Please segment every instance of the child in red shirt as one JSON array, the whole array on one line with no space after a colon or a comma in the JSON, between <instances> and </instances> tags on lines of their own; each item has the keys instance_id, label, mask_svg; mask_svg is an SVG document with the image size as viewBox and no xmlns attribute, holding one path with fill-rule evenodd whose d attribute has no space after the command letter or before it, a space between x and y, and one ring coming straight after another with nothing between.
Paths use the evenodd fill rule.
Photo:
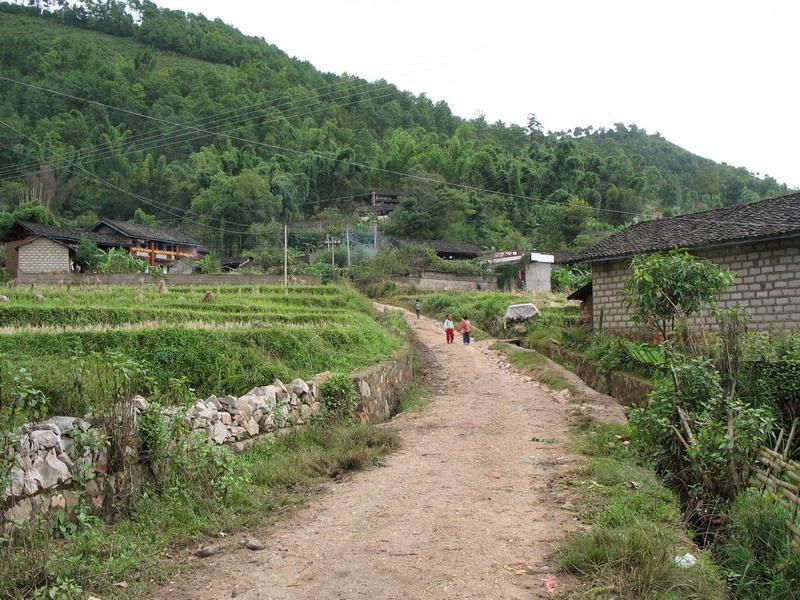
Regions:
<instances>
[{"instance_id":1,"label":"child in red shirt","mask_svg":"<svg viewBox=\"0 0 800 600\"><path fill-rule=\"evenodd\" d=\"M462 334L463 338L463 342L466 346L470 344L471 324L469 320L468 316L464 315L460 324L459 325L458 329Z\"/></svg>"}]
</instances>

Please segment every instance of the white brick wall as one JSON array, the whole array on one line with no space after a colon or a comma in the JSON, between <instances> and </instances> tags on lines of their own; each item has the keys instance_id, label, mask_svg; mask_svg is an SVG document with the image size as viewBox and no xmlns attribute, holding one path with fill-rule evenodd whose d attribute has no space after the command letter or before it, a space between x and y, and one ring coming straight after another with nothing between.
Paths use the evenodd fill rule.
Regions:
<instances>
[{"instance_id":1,"label":"white brick wall","mask_svg":"<svg viewBox=\"0 0 800 600\"><path fill-rule=\"evenodd\" d=\"M730 246L698 251L694 253L734 272L736 276L733 285L719 300L718 307L743 309L750 315L750 328L761 330L800 330L800 304L797 299L800 295L800 238L734 246ZM639 329L631 320L621 291L628 274L628 261L593 263L593 323L596 330L602 325L603 330L630 333L636 333ZM701 324L713 328L716 322L706 309L702 315L694 319L692 324L696 326Z\"/></svg>"},{"instance_id":2,"label":"white brick wall","mask_svg":"<svg viewBox=\"0 0 800 600\"><path fill-rule=\"evenodd\" d=\"M44 237L40 237L18 248L18 268L20 273L36 274L41 273L69 273L69 251L67 247Z\"/></svg>"}]
</instances>

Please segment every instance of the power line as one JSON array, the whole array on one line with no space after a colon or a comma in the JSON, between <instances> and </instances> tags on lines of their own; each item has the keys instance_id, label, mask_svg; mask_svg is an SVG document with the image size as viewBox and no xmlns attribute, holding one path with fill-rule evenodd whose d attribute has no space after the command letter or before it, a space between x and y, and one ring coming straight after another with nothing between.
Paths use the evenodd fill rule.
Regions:
<instances>
[{"instance_id":1,"label":"power line","mask_svg":"<svg viewBox=\"0 0 800 600\"><path fill-rule=\"evenodd\" d=\"M192 133L191 132L175 133L175 127L186 129L190 127L188 122L165 128L154 130L120 142L124 145L147 143L148 146L137 148L122 152L123 155L184 143L210 135L211 131L200 136L179 139ZM362 89L362 91L350 90L340 96L330 99L307 99L305 106L291 107L292 110L308 108L315 104L328 103L317 110L285 115L260 124L264 125L290 118L304 117L315 113L351 105L367 100L377 100L402 93L396 90L377 96L367 96L373 89ZM96 161L102 158L115 155L118 150L112 147L112 142L107 142L98 146L89 146L78 150L78 152L91 148L96 149L79 157L82 162L92 158ZM34 167L42 161L34 159L26 162L19 163L0 168L0 174L5 180L12 172L11 178L19 176L26 169ZM233 121L224 124L241 126L244 122L259 119L265 111L271 108L280 112L284 108L276 106L270 106L265 109L256 109L236 116ZM212 115L197 120L198 123L205 121L204 126L222 127L226 117L219 119ZM353 95L362 97L344 104L336 102ZM173 137L169 142L160 143L158 138L165 139L168 135ZM374 85L367 83L356 86L363 88ZM243 116L253 113L261 113L247 118ZM17 82L21 85L26 85L25 82ZM0 78L10 80L10 78Z\"/></svg>"},{"instance_id":2,"label":"power line","mask_svg":"<svg viewBox=\"0 0 800 600\"><path fill-rule=\"evenodd\" d=\"M292 149L256 140L251 140L222 132L208 131L198 127L183 125L164 119L109 105L89 99L82 98L69 94L0 76L0 80L10 81L48 92L141 117L172 125L181 126L206 134L215 135L238 141L263 147L277 151L310 156L324 160L348 165L362 169L374 171L436 185L444 185L464 190L507 197L513 199L526 200L569 208L560 202L508 192L503 192L466 184L445 181L431 177L413 174L324 155L316 151ZM648 214L589 206L581 207L590 210L641 217L650 218ZM750 222L712 221L718 224L759 225L785 225L788 223ZM697 219L701 222L713 222L707 219Z\"/></svg>"},{"instance_id":3,"label":"power line","mask_svg":"<svg viewBox=\"0 0 800 600\"><path fill-rule=\"evenodd\" d=\"M245 231L234 231L212 226L189 218L159 206L155 201L125 189L94 174L79 165L72 163L72 165L84 172L88 176L109 187L115 190L135 198L164 212L171 214L181 220L185 220L205 228L224 233L239 235L259 235L262 233L268 233L271 231L267 230L257 234L253 232ZM45 147L37 141L16 129L5 121L0 120L0 124L17 133L25 137L35 144L43 148ZM213 219L224 223L225 221L221 219Z\"/></svg>"}]
</instances>

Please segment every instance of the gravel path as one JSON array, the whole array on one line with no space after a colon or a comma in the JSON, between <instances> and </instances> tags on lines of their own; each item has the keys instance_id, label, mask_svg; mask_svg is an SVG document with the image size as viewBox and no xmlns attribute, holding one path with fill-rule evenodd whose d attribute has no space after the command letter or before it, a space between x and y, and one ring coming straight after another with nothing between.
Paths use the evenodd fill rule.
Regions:
<instances>
[{"instance_id":1,"label":"gravel path","mask_svg":"<svg viewBox=\"0 0 800 600\"><path fill-rule=\"evenodd\" d=\"M258 553L245 550L232 538L219 554L196 561L190 570L155 590L153 597L171 600L225 598L268 599L310 598L357 599L532 598L551 597L544 580L552 584L552 553L568 532L580 529L561 484L580 459L568 450L568 416L573 407L563 394L555 394L506 367L487 348L488 342L448 345L434 321L409 319L429 370L428 383L434 394L423 411L402 414L385 425L399 432L403 448L385 459L385 464L347 478L285 520L257 532L268 548ZM557 592L569 584L559 578Z\"/></svg>"}]
</instances>

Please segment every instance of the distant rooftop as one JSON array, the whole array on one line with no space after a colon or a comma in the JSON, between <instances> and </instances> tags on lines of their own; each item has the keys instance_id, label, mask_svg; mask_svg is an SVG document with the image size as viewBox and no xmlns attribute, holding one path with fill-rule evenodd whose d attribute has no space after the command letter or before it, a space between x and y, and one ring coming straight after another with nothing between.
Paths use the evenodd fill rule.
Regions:
<instances>
[{"instance_id":1,"label":"distant rooftop","mask_svg":"<svg viewBox=\"0 0 800 600\"><path fill-rule=\"evenodd\" d=\"M158 227L108 219L101 219L91 230L95 230L99 227L104 224L119 232L125 236L136 239L144 239L190 246L195 246L201 248L205 248L202 242L182 232L175 229Z\"/></svg>"}]
</instances>

